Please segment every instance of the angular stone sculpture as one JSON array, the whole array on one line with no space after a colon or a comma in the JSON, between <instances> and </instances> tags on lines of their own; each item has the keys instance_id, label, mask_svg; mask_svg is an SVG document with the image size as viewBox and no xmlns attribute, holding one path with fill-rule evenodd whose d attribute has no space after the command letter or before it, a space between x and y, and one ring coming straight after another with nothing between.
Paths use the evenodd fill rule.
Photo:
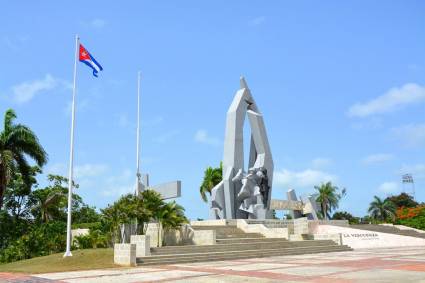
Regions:
<instances>
[{"instance_id":1,"label":"angular stone sculpture","mask_svg":"<svg viewBox=\"0 0 425 283\"><path fill-rule=\"evenodd\" d=\"M223 181L212 189L210 208L210 218L215 219L265 219L271 217L270 205L271 197L271 187L274 167L271 153L263 118L253 98L244 78L240 78L240 88L237 92L227 113L223 163ZM251 130L251 141L248 168L247 174L244 169L243 127L246 115L248 117Z\"/></svg>"},{"instance_id":2,"label":"angular stone sculpture","mask_svg":"<svg viewBox=\"0 0 425 283\"><path fill-rule=\"evenodd\" d=\"M141 174L141 182L138 187L139 191L139 193L142 192L147 189L152 189L157 192L162 196L162 199L172 199L181 197L181 181L178 181L180 180L165 183L153 186L150 186L149 179L149 174Z\"/></svg>"},{"instance_id":3,"label":"angular stone sculpture","mask_svg":"<svg viewBox=\"0 0 425 283\"><path fill-rule=\"evenodd\" d=\"M285 210L290 211L290 214L293 219L296 219L305 217L309 220L318 220L318 215L317 215L320 210L320 205L316 202L317 194L309 195L300 200L298 200L295 190L289 189L287 192L287 200L279 200L273 199L271 200L270 209L277 210Z\"/></svg>"}]
</instances>

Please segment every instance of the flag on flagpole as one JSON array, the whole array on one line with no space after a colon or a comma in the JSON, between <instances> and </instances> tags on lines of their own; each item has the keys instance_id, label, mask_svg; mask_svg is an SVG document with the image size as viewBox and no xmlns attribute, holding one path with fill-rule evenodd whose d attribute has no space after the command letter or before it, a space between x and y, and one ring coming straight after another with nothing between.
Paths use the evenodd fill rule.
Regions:
<instances>
[{"instance_id":1,"label":"flag on flagpole","mask_svg":"<svg viewBox=\"0 0 425 283\"><path fill-rule=\"evenodd\" d=\"M84 46L80 43L79 48L79 61L86 64L87 65L93 70L93 75L96 77L98 77L98 72L103 70L102 66L98 63L92 55L86 50Z\"/></svg>"}]
</instances>

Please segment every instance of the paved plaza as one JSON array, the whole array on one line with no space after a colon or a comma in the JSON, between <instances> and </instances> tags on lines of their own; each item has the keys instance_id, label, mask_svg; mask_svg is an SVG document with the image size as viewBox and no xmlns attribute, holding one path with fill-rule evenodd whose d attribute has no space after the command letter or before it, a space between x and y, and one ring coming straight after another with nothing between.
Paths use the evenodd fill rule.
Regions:
<instances>
[{"instance_id":1,"label":"paved plaza","mask_svg":"<svg viewBox=\"0 0 425 283\"><path fill-rule=\"evenodd\" d=\"M369 250L359 250L348 252L340 252L264 258L183 264L130 268L126 268L42 274L33 277L22 275L0 273L0 282L114 282L254 282L386 282L425 282L425 247L410 247Z\"/></svg>"}]
</instances>

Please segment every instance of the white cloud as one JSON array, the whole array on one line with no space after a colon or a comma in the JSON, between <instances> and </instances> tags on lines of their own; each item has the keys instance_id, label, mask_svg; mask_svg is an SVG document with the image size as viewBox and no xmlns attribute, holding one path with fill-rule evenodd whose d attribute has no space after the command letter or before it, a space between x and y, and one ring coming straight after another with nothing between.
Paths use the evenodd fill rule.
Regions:
<instances>
[{"instance_id":1,"label":"white cloud","mask_svg":"<svg viewBox=\"0 0 425 283\"><path fill-rule=\"evenodd\" d=\"M180 133L179 132L178 130L172 130L170 131L165 133L153 139L154 142L162 144L167 142L173 138Z\"/></svg>"},{"instance_id":2,"label":"white cloud","mask_svg":"<svg viewBox=\"0 0 425 283\"><path fill-rule=\"evenodd\" d=\"M124 194L134 192L135 186L136 173L128 168L114 174L112 174L109 166L106 164L85 163L87 164L75 165L74 170L75 182L79 184L81 189L85 189L96 190L100 196L107 197L118 197ZM47 168L47 174L55 174L68 177L68 166L64 163L56 163Z\"/></svg>"},{"instance_id":3,"label":"white cloud","mask_svg":"<svg viewBox=\"0 0 425 283\"><path fill-rule=\"evenodd\" d=\"M135 189L135 185L130 185L132 184L126 185L120 185L116 184L118 185L113 185L109 186L102 190L101 194L103 195L101 196L109 197L113 196L118 197L129 193L133 193Z\"/></svg>"},{"instance_id":4,"label":"white cloud","mask_svg":"<svg viewBox=\"0 0 425 283\"><path fill-rule=\"evenodd\" d=\"M89 177L95 177L103 174L107 171L108 167L106 164L82 164L84 165L79 165L75 166L74 171L75 178L80 179L86 178Z\"/></svg>"},{"instance_id":5,"label":"white cloud","mask_svg":"<svg viewBox=\"0 0 425 283\"><path fill-rule=\"evenodd\" d=\"M74 178L76 183L80 185L80 189L90 189L98 191L102 197L117 197L121 195L133 192L135 187L135 172L129 169L125 169L116 174L111 174L109 169L111 168L106 164L98 164L86 163L74 167ZM63 163L57 163L52 165L47 169L47 173L51 174L55 174L68 177L68 166Z\"/></svg>"},{"instance_id":6,"label":"white cloud","mask_svg":"<svg viewBox=\"0 0 425 283\"><path fill-rule=\"evenodd\" d=\"M14 86L12 86L12 91L14 100L18 103L24 103L29 101L36 95L44 91L52 90L59 85L62 81L55 78L49 74L46 74L44 78L36 80L31 81L27 81Z\"/></svg>"},{"instance_id":7,"label":"white cloud","mask_svg":"<svg viewBox=\"0 0 425 283\"><path fill-rule=\"evenodd\" d=\"M83 188L89 186L93 186L95 178L103 175L107 172L109 167L105 164L97 164L85 163L87 164L76 165L73 170L74 176L74 181L79 184ZM47 168L47 173L50 174L60 175L68 178L68 165L61 163L56 163Z\"/></svg>"},{"instance_id":8,"label":"white cloud","mask_svg":"<svg viewBox=\"0 0 425 283\"><path fill-rule=\"evenodd\" d=\"M320 158L316 158L311 161L311 165L315 168L323 168L328 166L332 164L332 160L328 158L322 158L318 157Z\"/></svg>"},{"instance_id":9,"label":"white cloud","mask_svg":"<svg viewBox=\"0 0 425 283\"><path fill-rule=\"evenodd\" d=\"M425 178L425 164L416 164L414 165L403 165L401 169L400 170L400 175L405 174L412 174L412 176L414 179L421 178L419 179Z\"/></svg>"},{"instance_id":10,"label":"white cloud","mask_svg":"<svg viewBox=\"0 0 425 283\"><path fill-rule=\"evenodd\" d=\"M337 176L331 174L323 171L311 169L307 169L303 171L292 171L284 169L283 170L274 172L274 181L275 185L284 187L299 188L297 187L306 188L311 188L322 183L330 181L335 182L338 180Z\"/></svg>"},{"instance_id":11,"label":"white cloud","mask_svg":"<svg viewBox=\"0 0 425 283\"><path fill-rule=\"evenodd\" d=\"M136 179L135 172L133 175L133 171L129 169L125 169L118 175L110 176L105 179L102 188L101 194L106 197L113 196L118 196L129 193L134 192L135 188L135 177Z\"/></svg>"},{"instance_id":12,"label":"white cloud","mask_svg":"<svg viewBox=\"0 0 425 283\"><path fill-rule=\"evenodd\" d=\"M387 193L391 193L395 192L399 190L399 184L395 182L383 182L378 188L378 190Z\"/></svg>"},{"instance_id":13,"label":"white cloud","mask_svg":"<svg viewBox=\"0 0 425 283\"><path fill-rule=\"evenodd\" d=\"M407 147L415 147L422 146L425 142L425 124L409 124L411 125L406 125L401 127L395 128L392 129L392 133Z\"/></svg>"},{"instance_id":14,"label":"white cloud","mask_svg":"<svg viewBox=\"0 0 425 283\"><path fill-rule=\"evenodd\" d=\"M106 21L102 19L97 18L92 20L91 20L89 24L90 24L91 27L98 29L105 27L106 23Z\"/></svg>"},{"instance_id":15,"label":"white cloud","mask_svg":"<svg viewBox=\"0 0 425 283\"><path fill-rule=\"evenodd\" d=\"M207 144L216 146L219 145L220 145L220 140L217 138L209 136L207 131L202 129L200 129L195 133L194 140L199 143Z\"/></svg>"},{"instance_id":16,"label":"white cloud","mask_svg":"<svg viewBox=\"0 0 425 283\"><path fill-rule=\"evenodd\" d=\"M395 157L391 154L373 154L366 157L362 160L364 164L371 164L382 163L393 159Z\"/></svg>"},{"instance_id":17,"label":"white cloud","mask_svg":"<svg viewBox=\"0 0 425 283\"><path fill-rule=\"evenodd\" d=\"M417 84L412 83L408 83L399 88L393 88L388 91L384 94L365 103L358 103L350 107L347 113L349 117L366 117L372 115L385 113L392 112L401 108L408 105L417 103L425 101L425 87Z\"/></svg>"},{"instance_id":18,"label":"white cloud","mask_svg":"<svg viewBox=\"0 0 425 283\"><path fill-rule=\"evenodd\" d=\"M16 103L24 103L28 102L40 93L54 89L58 87L66 88L71 90L72 86L68 81L61 79L56 78L47 73L43 79L38 79L30 81L23 82L11 87L12 93L13 98Z\"/></svg>"},{"instance_id":19,"label":"white cloud","mask_svg":"<svg viewBox=\"0 0 425 283\"><path fill-rule=\"evenodd\" d=\"M250 25L255 26L256 26L260 25L264 23L266 19L266 17L262 16L258 16L260 17L257 17L253 19L250 21Z\"/></svg>"}]
</instances>

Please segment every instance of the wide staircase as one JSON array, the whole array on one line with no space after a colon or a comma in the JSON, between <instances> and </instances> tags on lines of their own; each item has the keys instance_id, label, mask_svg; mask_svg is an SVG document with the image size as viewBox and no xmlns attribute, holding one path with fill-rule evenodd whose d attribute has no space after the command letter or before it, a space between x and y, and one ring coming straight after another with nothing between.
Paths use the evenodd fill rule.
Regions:
<instances>
[{"instance_id":1,"label":"wide staircase","mask_svg":"<svg viewBox=\"0 0 425 283\"><path fill-rule=\"evenodd\" d=\"M151 248L151 256L137 259L138 265L169 264L224 260L265 257L274 256L303 254L346 251L353 250L349 247L344 245L338 245L334 242L330 240L317 240L291 241L281 238L264 238L261 234L255 233L246 233L234 226L227 225L225 226L191 226L195 230L216 230L216 245L211 245L197 246L193 245L181 246L168 246L157 248Z\"/></svg>"},{"instance_id":2,"label":"wide staircase","mask_svg":"<svg viewBox=\"0 0 425 283\"><path fill-rule=\"evenodd\" d=\"M354 225L350 225L350 228L359 229L363 230L379 232L393 234L405 236L408 236L420 238L425 238L425 233L420 233L413 230L401 230L395 227L387 225L364 224L363 224L358 224Z\"/></svg>"}]
</instances>

